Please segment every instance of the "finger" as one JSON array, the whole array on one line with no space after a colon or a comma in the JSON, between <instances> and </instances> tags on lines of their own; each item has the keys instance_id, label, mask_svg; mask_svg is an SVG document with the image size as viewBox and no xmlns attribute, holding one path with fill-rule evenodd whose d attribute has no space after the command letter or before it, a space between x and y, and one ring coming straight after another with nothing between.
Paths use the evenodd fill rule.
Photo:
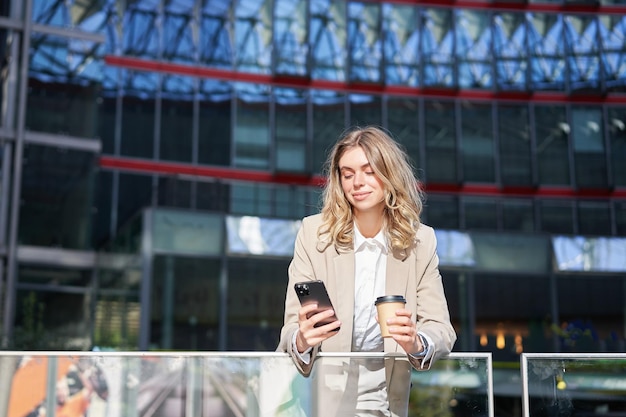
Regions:
<instances>
[{"instance_id":1,"label":"finger","mask_svg":"<svg viewBox=\"0 0 626 417\"><path fill-rule=\"evenodd\" d=\"M317 313L310 317L310 319L314 326L320 326L330 318L334 316L334 310L330 309L329 309Z\"/></svg>"}]
</instances>

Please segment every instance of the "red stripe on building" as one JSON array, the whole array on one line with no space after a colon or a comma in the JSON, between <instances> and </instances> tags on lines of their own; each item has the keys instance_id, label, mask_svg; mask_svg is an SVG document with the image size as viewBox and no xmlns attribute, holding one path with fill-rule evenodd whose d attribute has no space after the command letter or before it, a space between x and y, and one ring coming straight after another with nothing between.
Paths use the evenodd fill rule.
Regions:
<instances>
[{"instance_id":1,"label":"red stripe on building","mask_svg":"<svg viewBox=\"0 0 626 417\"><path fill-rule=\"evenodd\" d=\"M604 95L598 94L569 94L554 92L496 92L488 90L451 89L439 88L420 88L400 86L392 86L370 83L347 83L324 80L316 80L305 77L287 76L249 73L208 67L174 63L123 56L107 55L104 62L108 65L133 70L159 72L173 75L190 76L236 82L243 82L293 88L305 88L323 90L331 90L349 94L383 94L444 99L463 99L475 101L507 101L548 103L611 104L626 104L626 94L614 93Z\"/></svg>"},{"instance_id":2,"label":"red stripe on building","mask_svg":"<svg viewBox=\"0 0 626 417\"><path fill-rule=\"evenodd\" d=\"M243 181L282 185L311 186L322 186L324 182L324 177L299 174L279 173L223 167L213 167L164 161L150 161L124 157L106 156L101 156L99 160L99 166L106 169L147 174L199 177L217 179L228 181ZM488 184L471 184L457 185L429 183L424 186L426 193L438 193L492 197L538 197L575 199L592 198L626 198L626 189L599 189L579 190L569 187L552 187L548 186L534 187L500 187Z\"/></svg>"}]
</instances>

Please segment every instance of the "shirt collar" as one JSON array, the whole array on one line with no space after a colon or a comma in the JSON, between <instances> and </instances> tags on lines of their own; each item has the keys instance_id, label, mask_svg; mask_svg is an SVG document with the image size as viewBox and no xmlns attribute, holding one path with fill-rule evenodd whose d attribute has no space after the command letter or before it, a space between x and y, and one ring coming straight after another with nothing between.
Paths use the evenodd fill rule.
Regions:
<instances>
[{"instance_id":1,"label":"shirt collar","mask_svg":"<svg viewBox=\"0 0 626 417\"><path fill-rule=\"evenodd\" d=\"M384 233L382 229L372 238L365 238L361 233L358 228L355 222L354 224L354 244L355 252L362 249L363 245L367 243L373 243L377 245L382 251L385 255L387 252L386 238Z\"/></svg>"}]
</instances>

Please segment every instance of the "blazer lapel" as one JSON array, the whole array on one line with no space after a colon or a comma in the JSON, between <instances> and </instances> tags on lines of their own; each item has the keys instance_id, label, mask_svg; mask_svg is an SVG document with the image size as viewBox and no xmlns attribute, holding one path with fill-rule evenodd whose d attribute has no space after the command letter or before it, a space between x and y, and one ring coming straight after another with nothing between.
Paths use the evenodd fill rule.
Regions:
<instances>
[{"instance_id":1,"label":"blazer lapel","mask_svg":"<svg viewBox=\"0 0 626 417\"><path fill-rule=\"evenodd\" d=\"M340 350L348 352L351 351L352 345L355 285L354 278L355 273L354 266L355 260L354 251L349 252L335 253L334 260L334 279L337 292L334 297L337 302L336 308L338 317L342 317L342 328L337 337L339 338Z\"/></svg>"}]
</instances>

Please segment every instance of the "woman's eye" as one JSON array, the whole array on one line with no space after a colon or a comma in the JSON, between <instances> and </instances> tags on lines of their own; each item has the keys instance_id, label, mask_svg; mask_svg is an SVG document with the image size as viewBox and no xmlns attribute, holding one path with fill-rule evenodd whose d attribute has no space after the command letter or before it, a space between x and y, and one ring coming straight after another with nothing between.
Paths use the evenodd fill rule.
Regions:
<instances>
[{"instance_id":1,"label":"woman's eye","mask_svg":"<svg viewBox=\"0 0 626 417\"><path fill-rule=\"evenodd\" d=\"M352 178L354 176L351 174L346 174L342 177L347 180L348 180Z\"/></svg>"}]
</instances>

